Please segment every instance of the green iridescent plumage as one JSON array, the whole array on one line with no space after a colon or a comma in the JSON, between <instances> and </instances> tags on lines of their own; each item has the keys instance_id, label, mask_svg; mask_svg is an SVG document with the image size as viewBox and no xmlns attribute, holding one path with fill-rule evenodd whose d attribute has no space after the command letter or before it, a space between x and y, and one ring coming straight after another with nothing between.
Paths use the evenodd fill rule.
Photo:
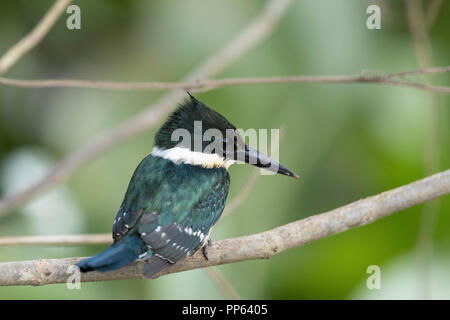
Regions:
<instances>
[{"instance_id":1,"label":"green iridescent plumage","mask_svg":"<svg viewBox=\"0 0 450 320\"><path fill-rule=\"evenodd\" d=\"M205 208L205 199L209 199L211 193L217 196L217 199L213 198L207 201L212 201L211 206L223 205L222 198L226 197L229 184L229 175L225 168L219 168L209 169L198 166L193 166L185 164L175 164L169 160L149 155L138 166L131 180L120 211L131 213L143 209L144 213L157 211L160 216L159 221L162 223L182 223L187 217L196 221L206 219L202 212L195 211L194 213L190 212L199 208ZM123 220L128 221L131 214Z\"/></svg>"}]
</instances>

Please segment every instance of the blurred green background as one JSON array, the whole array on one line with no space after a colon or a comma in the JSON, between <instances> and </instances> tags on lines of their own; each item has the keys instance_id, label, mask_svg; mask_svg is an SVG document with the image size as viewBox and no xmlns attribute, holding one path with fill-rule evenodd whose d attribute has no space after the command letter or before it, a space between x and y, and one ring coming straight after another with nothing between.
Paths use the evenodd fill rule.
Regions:
<instances>
[{"instance_id":1,"label":"blurred green background","mask_svg":"<svg viewBox=\"0 0 450 320\"><path fill-rule=\"evenodd\" d=\"M213 241L260 232L343 205L422 178L424 145L430 114L429 93L412 89L364 84L273 84L221 88L197 95L199 99L223 114L239 128L278 128L285 123L287 131L280 148L280 161L302 176L299 180L278 176L261 176L244 203L222 224L213 230ZM13 78L73 78L126 81L176 81L205 59L219 50L263 8L265 1L206 1L96 1L80 0L73 2L81 7L81 30L67 30L63 15L42 42L18 62L5 76ZM225 265L218 268L242 297L248 299L344 299L450 297L450 197L441 200L435 226L430 274L426 273L416 252L422 206L411 208L371 224L282 253L270 259ZM308 74L314 75L355 74L362 70L403 71L418 68L406 17L404 1L295 0L273 34L216 77L235 77ZM19 190L41 177L67 154L97 135L155 102L165 92L126 92L83 89L26 89L0 86L0 192L2 196ZM12 215L0 221L0 236L108 233L132 173L140 160L151 151L156 127L109 151L80 169L65 183L20 208ZM0 287L0 299L221 299L225 297L204 270L194 270L151 280L129 280L82 284L82 290L68 290L65 285L50 285L42 287ZM0 55L33 28L53 2L49 0L0 1ZM91 255L107 246L63 247L22 247L0 247L0 262ZM448 65L450 48L450 1L444 1L430 33L434 66ZM448 169L450 161L449 96L440 95L441 107L440 124L440 170ZM230 170L232 183L228 203L239 191L253 169L247 166L233 166ZM382 9L382 30L367 30L366 9L369 4L379 4ZM368 265L378 265L381 269L381 290L367 290ZM431 284L430 292L422 292L424 275ZM436 77L440 84L450 83L448 74Z\"/></svg>"}]
</instances>

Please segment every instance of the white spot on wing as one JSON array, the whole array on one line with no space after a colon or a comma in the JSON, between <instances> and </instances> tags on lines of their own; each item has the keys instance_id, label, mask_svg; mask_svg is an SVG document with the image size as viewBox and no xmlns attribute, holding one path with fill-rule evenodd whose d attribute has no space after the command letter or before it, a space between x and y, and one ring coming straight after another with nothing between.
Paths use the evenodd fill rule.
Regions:
<instances>
[{"instance_id":1,"label":"white spot on wing","mask_svg":"<svg viewBox=\"0 0 450 320\"><path fill-rule=\"evenodd\" d=\"M157 258L158 257L166 261L168 261L168 262L173 264L174 262L171 260L167 258L162 256L162 255L156 253L154 254Z\"/></svg>"},{"instance_id":2,"label":"white spot on wing","mask_svg":"<svg viewBox=\"0 0 450 320\"><path fill-rule=\"evenodd\" d=\"M144 253L138 256L138 259L142 259L146 257L147 253L148 252L144 252Z\"/></svg>"}]
</instances>

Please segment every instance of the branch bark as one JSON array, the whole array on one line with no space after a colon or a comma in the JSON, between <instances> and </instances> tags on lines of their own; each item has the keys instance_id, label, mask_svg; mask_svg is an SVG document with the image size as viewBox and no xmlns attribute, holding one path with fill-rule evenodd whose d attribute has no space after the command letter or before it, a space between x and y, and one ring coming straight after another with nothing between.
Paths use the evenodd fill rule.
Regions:
<instances>
[{"instance_id":1,"label":"branch bark","mask_svg":"<svg viewBox=\"0 0 450 320\"><path fill-rule=\"evenodd\" d=\"M156 277L171 273L212 266L249 260L269 258L274 255L292 248L317 240L331 236L359 226L365 225L396 212L450 193L450 169L442 172L403 186L349 204L331 211L316 215L284 225L262 233L224 240L213 243L209 250L209 260L206 260L200 251L193 256L182 261L159 273ZM65 283L73 271L72 266L83 258L66 258L62 259L42 259L36 260L0 263L0 286L27 285L43 285L57 283ZM143 262L136 262L119 270L104 273L92 272L81 275L81 281L100 281L139 278L143 277Z\"/></svg>"},{"instance_id":2,"label":"branch bark","mask_svg":"<svg viewBox=\"0 0 450 320\"><path fill-rule=\"evenodd\" d=\"M91 161L111 148L153 127L165 118L186 95L182 90L174 90L163 96L158 102L113 128L93 138L83 146L71 153L44 178L26 189L13 195L5 197L0 200L0 217L5 216L20 205L64 180L71 175L84 164ZM210 77L220 72L270 35L291 2L291 0L270 0L260 14L256 17L219 52L208 59L186 76L183 81L192 82Z\"/></svg>"},{"instance_id":3,"label":"branch bark","mask_svg":"<svg viewBox=\"0 0 450 320\"><path fill-rule=\"evenodd\" d=\"M123 82L73 79L50 79L28 80L4 78L0 77L0 84L11 86L27 88L41 88L58 87L81 88L112 90L159 90L172 89L196 91L205 91L227 86L265 84L296 83L367 83L405 87L439 93L450 93L450 87L426 84L404 79L405 76L445 73L450 71L450 66L427 68L396 73L392 73L369 75L363 73L355 75L295 76L250 77L238 78L230 78L210 80L198 80L186 82Z\"/></svg>"}]
</instances>

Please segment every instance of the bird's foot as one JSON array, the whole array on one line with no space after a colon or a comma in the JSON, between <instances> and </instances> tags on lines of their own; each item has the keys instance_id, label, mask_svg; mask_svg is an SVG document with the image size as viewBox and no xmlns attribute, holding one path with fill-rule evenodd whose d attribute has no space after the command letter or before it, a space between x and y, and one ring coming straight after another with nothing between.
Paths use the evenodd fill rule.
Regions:
<instances>
[{"instance_id":1,"label":"bird's foot","mask_svg":"<svg viewBox=\"0 0 450 320\"><path fill-rule=\"evenodd\" d=\"M204 246L203 247L203 254L206 260L209 260L208 253L208 248L212 243L211 237L210 239L209 236Z\"/></svg>"}]
</instances>

